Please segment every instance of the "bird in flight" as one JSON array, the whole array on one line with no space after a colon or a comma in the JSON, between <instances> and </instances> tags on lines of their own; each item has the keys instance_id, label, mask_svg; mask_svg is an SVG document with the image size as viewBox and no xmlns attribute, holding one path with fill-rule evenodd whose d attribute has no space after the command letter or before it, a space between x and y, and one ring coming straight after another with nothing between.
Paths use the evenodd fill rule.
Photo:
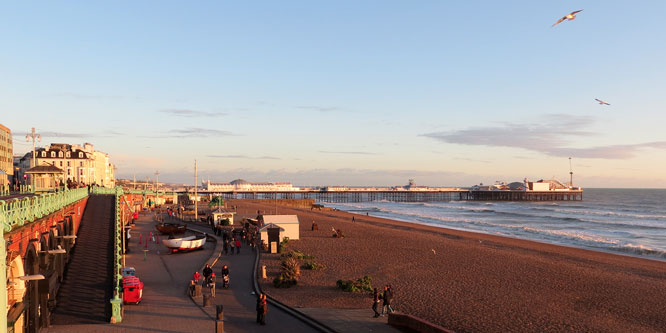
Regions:
<instances>
[{"instance_id":1,"label":"bird in flight","mask_svg":"<svg viewBox=\"0 0 666 333\"><path fill-rule=\"evenodd\" d=\"M431 253L432 251L434 255L435 254L436 256L436 250L435 249L431 249Z\"/></svg>"},{"instance_id":2,"label":"bird in flight","mask_svg":"<svg viewBox=\"0 0 666 333\"><path fill-rule=\"evenodd\" d=\"M576 17L575 15L583 10L576 10L578 11L574 11L566 15L557 21L552 27L556 26L557 25L565 20L569 20L570 21L575 19Z\"/></svg>"},{"instance_id":3,"label":"bird in flight","mask_svg":"<svg viewBox=\"0 0 666 333\"><path fill-rule=\"evenodd\" d=\"M610 105L610 104L602 100L595 98L596 101L599 102L600 105Z\"/></svg>"}]
</instances>

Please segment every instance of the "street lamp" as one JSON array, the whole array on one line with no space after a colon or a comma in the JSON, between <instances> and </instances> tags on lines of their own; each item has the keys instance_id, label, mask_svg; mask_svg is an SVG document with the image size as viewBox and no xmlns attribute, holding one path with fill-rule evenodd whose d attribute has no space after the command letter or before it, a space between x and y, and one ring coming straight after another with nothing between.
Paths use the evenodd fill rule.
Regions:
<instances>
[{"instance_id":1,"label":"street lamp","mask_svg":"<svg viewBox=\"0 0 666 333\"><path fill-rule=\"evenodd\" d=\"M41 142L41 135L40 135L35 132L35 128L33 126L30 133L26 135L26 141L28 141L32 140L32 146L33 144L32 151L31 168L35 166L36 166L35 145L35 140ZM34 176L32 175L30 176L31 182L32 191L34 191Z\"/></svg>"}]
</instances>

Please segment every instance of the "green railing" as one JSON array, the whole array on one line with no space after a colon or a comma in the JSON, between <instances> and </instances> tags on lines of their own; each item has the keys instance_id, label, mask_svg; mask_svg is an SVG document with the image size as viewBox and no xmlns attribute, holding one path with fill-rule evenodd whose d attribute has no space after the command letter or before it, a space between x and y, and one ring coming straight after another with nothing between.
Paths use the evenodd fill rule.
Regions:
<instances>
[{"instance_id":1,"label":"green railing","mask_svg":"<svg viewBox=\"0 0 666 333\"><path fill-rule=\"evenodd\" d=\"M88 196L88 188L75 189L52 193L46 193L34 196L4 200L0 200L0 223L5 232L10 232L13 228L22 226L26 223L32 222L50 214L68 205L76 202Z\"/></svg>"},{"instance_id":2,"label":"green railing","mask_svg":"<svg viewBox=\"0 0 666 333\"><path fill-rule=\"evenodd\" d=\"M122 275L121 271L122 267L122 250L123 224L121 212L121 206L122 196L124 195L122 187L118 186L112 191L115 196L115 228L114 241L115 245L114 252L114 296L110 301L112 308L112 312L111 323L122 323L122 308L121 287ZM105 194L109 194L107 190L111 190L112 189L101 190Z\"/></svg>"}]
</instances>

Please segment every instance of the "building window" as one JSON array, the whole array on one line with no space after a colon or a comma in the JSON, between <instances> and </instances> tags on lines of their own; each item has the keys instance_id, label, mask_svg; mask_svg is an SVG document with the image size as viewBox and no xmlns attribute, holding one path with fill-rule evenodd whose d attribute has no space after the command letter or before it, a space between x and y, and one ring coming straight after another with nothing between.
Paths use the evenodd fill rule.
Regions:
<instances>
[{"instance_id":1,"label":"building window","mask_svg":"<svg viewBox=\"0 0 666 333\"><path fill-rule=\"evenodd\" d=\"M53 151L52 150L51 155L52 158L56 157L56 155L55 151Z\"/></svg>"},{"instance_id":2,"label":"building window","mask_svg":"<svg viewBox=\"0 0 666 333\"><path fill-rule=\"evenodd\" d=\"M44 151L42 151L42 157L46 157L46 152Z\"/></svg>"},{"instance_id":3,"label":"building window","mask_svg":"<svg viewBox=\"0 0 666 333\"><path fill-rule=\"evenodd\" d=\"M64 162L60 161L60 167L63 167L63 163Z\"/></svg>"},{"instance_id":4,"label":"building window","mask_svg":"<svg viewBox=\"0 0 666 333\"><path fill-rule=\"evenodd\" d=\"M62 158L63 157L63 153L61 150L58 154L58 157Z\"/></svg>"},{"instance_id":5,"label":"building window","mask_svg":"<svg viewBox=\"0 0 666 333\"><path fill-rule=\"evenodd\" d=\"M83 158L83 153L81 152L79 152L79 158Z\"/></svg>"},{"instance_id":6,"label":"building window","mask_svg":"<svg viewBox=\"0 0 666 333\"><path fill-rule=\"evenodd\" d=\"M70 163L71 165L70 161L67 161L67 166L70 167L71 166Z\"/></svg>"},{"instance_id":7,"label":"building window","mask_svg":"<svg viewBox=\"0 0 666 333\"><path fill-rule=\"evenodd\" d=\"M80 161L80 167L83 167L83 161Z\"/></svg>"},{"instance_id":8,"label":"building window","mask_svg":"<svg viewBox=\"0 0 666 333\"><path fill-rule=\"evenodd\" d=\"M67 158L70 158L71 155L70 152L67 152L66 155Z\"/></svg>"}]
</instances>

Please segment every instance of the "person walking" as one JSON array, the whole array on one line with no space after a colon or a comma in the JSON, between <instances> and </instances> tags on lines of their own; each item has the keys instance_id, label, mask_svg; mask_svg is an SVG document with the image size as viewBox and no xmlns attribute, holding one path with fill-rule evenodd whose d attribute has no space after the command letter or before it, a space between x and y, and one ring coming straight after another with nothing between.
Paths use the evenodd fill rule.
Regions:
<instances>
[{"instance_id":1,"label":"person walking","mask_svg":"<svg viewBox=\"0 0 666 333\"><path fill-rule=\"evenodd\" d=\"M266 299L266 295L262 293L259 297L257 301L257 308L256 306L257 314L257 322L262 325L265 325L265 318L268 311L267 303Z\"/></svg>"},{"instance_id":2,"label":"person walking","mask_svg":"<svg viewBox=\"0 0 666 333\"><path fill-rule=\"evenodd\" d=\"M240 253L241 243L240 239L237 238L235 241L236 253L238 254Z\"/></svg>"},{"instance_id":3,"label":"person walking","mask_svg":"<svg viewBox=\"0 0 666 333\"><path fill-rule=\"evenodd\" d=\"M235 246L235 242L233 238L229 241L230 250L230 254L232 254L233 256Z\"/></svg>"},{"instance_id":4,"label":"person walking","mask_svg":"<svg viewBox=\"0 0 666 333\"><path fill-rule=\"evenodd\" d=\"M372 317L376 318L380 316L380 313L378 312L379 302L380 304L381 295L376 287L375 289L374 287L373 296L373 303L372 308L374 312L374 316Z\"/></svg>"},{"instance_id":5,"label":"person walking","mask_svg":"<svg viewBox=\"0 0 666 333\"><path fill-rule=\"evenodd\" d=\"M209 264L206 264L204 269L203 270L204 284L207 283L208 283L209 278L213 272L213 271Z\"/></svg>"},{"instance_id":6,"label":"person walking","mask_svg":"<svg viewBox=\"0 0 666 333\"><path fill-rule=\"evenodd\" d=\"M229 243L228 239L225 239L223 244L223 252L226 256L227 253L228 255Z\"/></svg>"},{"instance_id":7,"label":"person walking","mask_svg":"<svg viewBox=\"0 0 666 333\"><path fill-rule=\"evenodd\" d=\"M212 297L215 297L216 281L215 273L213 271L209 279L209 286Z\"/></svg>"},{"instance_id":8,"label":"person walking","mask_svg":"<svg viewBox=\"0 0 666 333\"><path fill-rule=\"evenodd\" d=\"M355 220L355 216L352 217L352 221L354 224Z\"/></svg>"},{"instance_id":9,"label":"person walking","mask_svg":"<svg viewBox=\"0 0 666 333\"><path fill-rule=\"evenodd\" d=\"M394 311L391 305L392 300L393 296L393 293L391 289L390 285L386 285L384 289L383 299L382 316L386 313L393 313Z\"/></svg>"},{"instance_id":10,"label":"person walking","mask_svg":"<svg viewBox=\"0 0 666 333\"><path fill-rule=\"evenodd\" d=\"M197 271L196 270L193 276L195 283L199 283L200 278L201 276L199 272Z\"/></svg>"}]
</instances>

